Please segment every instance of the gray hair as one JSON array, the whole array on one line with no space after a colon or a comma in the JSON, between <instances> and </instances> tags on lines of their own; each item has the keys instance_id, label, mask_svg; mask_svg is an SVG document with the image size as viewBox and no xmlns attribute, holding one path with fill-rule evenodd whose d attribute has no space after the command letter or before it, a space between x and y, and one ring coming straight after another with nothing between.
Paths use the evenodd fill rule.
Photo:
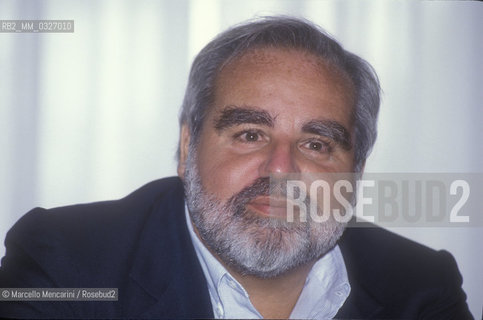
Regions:
<instances>
[{"instance_id":1,"label":"gray hair","mask_svg":"<svg viewBox=\"0 0 483 320\"><path fill-rule=\"evenodd\" d=\"M195 147L199 139L205 117L213 103L215 90L215 81L220 71L228 62L252 49L265 47L298 49L318 56L345 73L353 83L355 90L355 105L353 111L353 117L355 133L355 162L354 171L359 172L363 167L366 159L369 155L375 142L377 134L377 118L380 102L380 88L377 76L370 64L361 58L345 50L329 35L319 27L307 20L284 16L265 17L249 21L231 28L220 34L203 48L193 62L180 116L180 125L187 124L191 137L191 145Z\"/></svg>"}]
</instances>

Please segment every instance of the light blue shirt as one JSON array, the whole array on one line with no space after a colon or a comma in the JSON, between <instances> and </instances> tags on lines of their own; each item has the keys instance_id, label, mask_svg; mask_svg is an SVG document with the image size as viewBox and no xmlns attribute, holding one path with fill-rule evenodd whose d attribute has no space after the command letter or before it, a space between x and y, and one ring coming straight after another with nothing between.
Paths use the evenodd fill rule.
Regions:
<instances>
[{"instance_id":1,"label":"light blue shirt","mask_svg":"<svg viewBox=\"0 0 483 320\"><path fill-rule=\"evenodd\" d=\"M337 246L326 254L315 263L308 275L304 287L289 318L330 319L334 317L349 295L350 291L346 268L339 247ZM204 245L194 231L188 211L185 206L187 226L198 258L206 279L215 318L219 319L228 318L263 319L261 315L253 306L246 291L240 283L234 278L229 273Z\"/></svg>"}]
</instances>

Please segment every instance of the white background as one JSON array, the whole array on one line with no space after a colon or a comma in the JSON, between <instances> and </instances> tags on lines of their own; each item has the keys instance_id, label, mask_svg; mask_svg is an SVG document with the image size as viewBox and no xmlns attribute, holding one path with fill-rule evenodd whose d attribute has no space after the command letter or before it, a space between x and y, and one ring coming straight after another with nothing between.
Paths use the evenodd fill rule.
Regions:
<instances>
[{"instance_id":1,"label":"white background","mask_svg":"<svg viewBox=\"0 0 483 320\"><path fill-rule=\"evenodd\" d=\"M230 25L258 15L290 14L309 18L326 29L348 49L367 59L377 70L384 92L380 118L378 142L366 168L367 172L482 172L483 78L483 42L480 34L483 29L483 4L469 1L281 1L198 0L158 1L6 1L0 0L0 19L75 19L75 32L70 34L16 34L0 33L0 238L4 238L7 231L22 214L36 206L48 207L122 197L148 181L175 174L175 153L178 137L177 115L182 99L190 64L195 54L216 34ZM483 297L483 228L403 228L395 231L437 249L447 248L455 257L462 272L469 305L476 318L481 318ZM1 246L0 257L6 251Z\"/></svg>"}]
</instances>

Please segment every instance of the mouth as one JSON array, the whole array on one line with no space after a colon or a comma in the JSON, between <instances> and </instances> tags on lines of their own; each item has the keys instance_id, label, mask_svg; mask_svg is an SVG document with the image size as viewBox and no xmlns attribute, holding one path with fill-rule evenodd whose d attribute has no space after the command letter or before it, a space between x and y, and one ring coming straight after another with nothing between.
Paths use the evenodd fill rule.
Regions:
<instances>
[{"instance_id":1,"label":"mouth","mask_svg":"<svg viewBox=\"0 0 483 320\"><path fill-rule=\"evenodd\" d=\"M286 198L265 196L259 196L247 204L248 209L250 209L256 213L263 216L272 217L282 219L287 219L287 210L288 202Z\"/></svg>"}]
</instances>

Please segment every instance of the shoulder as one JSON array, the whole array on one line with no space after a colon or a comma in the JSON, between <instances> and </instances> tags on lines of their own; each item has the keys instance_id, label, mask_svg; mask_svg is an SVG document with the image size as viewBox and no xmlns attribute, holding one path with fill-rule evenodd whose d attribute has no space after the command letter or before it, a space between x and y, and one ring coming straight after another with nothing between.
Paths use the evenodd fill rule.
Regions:
<instances>
[{"instance_id":1,"label":"shoulder","mask_svg":"<svg viewBox=\"0 0 483 320\"><path fill-rule=\"evenodd\" d=\"M377 276L381 280L391 280L392 283L399 280L406 282L413 281L421 284L420 280L431 281L431 275L437 276L440 269L438 264L442 262L447 262L452 259L450 254L444 251L437 251L384 229L373 225L374 226L358 228L360 227L348 228L345 232L340 243L343 254L350 268L352 269L351 265L357 266L357 269L352 271L358 274L366 273L365 275Z\"/></svg>"},{"instance_id":2,"label":"shoulder","mask_svg":"<svg viewBox=\"0 0 483 320\"><path fill-rule=\"evenodd\" d=\"M55 281L49 285L75 286L77 282L85 283L85 279L91 278L93 283L99 283L96 277L100 270L113 270L103 274L103 281L109 282L109 276L115 277L126 270L121 270L128 260L146 219L153 211L154 206L169 206L172 201L183 201L183 187L181 181L177 178L173 177L154 181L145 185L122 199L61 207L47 210L42 208L33 209L22 217L11 229L8 233L5 241L6 249L6 255L2 261L2 270L16 273L14 266L23 265L33 269L42 265L44 276L36 275L35 278L51 279ZM155 212L162 213L162 209ZM26 284L31 281L25 279ZM15 279L22 280L19 276Z\"/></svg>"},{"instance_id":3,"label":"shoulder","mask_svg":"<svg viewBox=\"0 0 483 320\"><path fill-rule=\"evenodd\" d=\"M46 228L58 234L73 235L70 233L82 228L103 229L107 231L118 228L120 224L130 223L130 225L137 220L142 220L145 213L149 211L154 204L161 200L168 200L172 198L171 194L175 194L180 197L183 197L183 190L181 182L177 177L171 177L154 181L145 185L123 198L116 200L79 204L68 206L49 209L36 208L23 215L8 233L10 234L23 233L37 229L42 229ZM51 234L47 232L44 236Z\"/></svg>"},{"instance_id":4,"label":"shoulder","mask_svg":"<svg viewBox=\"0 0 483 320\"><path fill-rule=\"evenodd\" d=\"M462 279L455 261L451 254L443 250L437 251L384 229L373 225L367 225L371 227L352 227L347 229L340 242L341 249L347 268L351 285L355 284L361 287L381 305L386 306L386 316L404 315L410 317L425 315L432 316L434 312L467 312L466 297L461 287Z\"/></svg>"}]
</instances>

